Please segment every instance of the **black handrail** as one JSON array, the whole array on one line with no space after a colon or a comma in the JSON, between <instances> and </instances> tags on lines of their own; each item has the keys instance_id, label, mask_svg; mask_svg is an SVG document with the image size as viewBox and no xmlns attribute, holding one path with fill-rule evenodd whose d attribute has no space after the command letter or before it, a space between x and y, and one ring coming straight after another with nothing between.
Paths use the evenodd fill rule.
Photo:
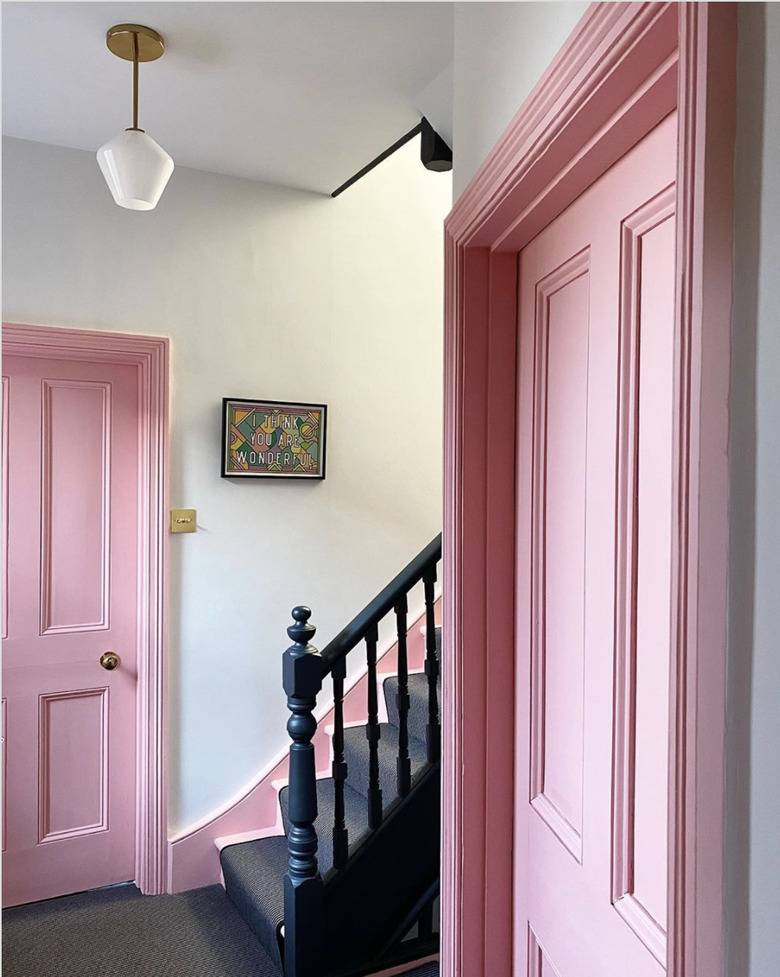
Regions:
<instances>
[{"instance_id":1,"label":"black handrail","mask_svg":"<svg viewBox=\"0 0 780 977\"><path fill-rule=\"evenodd\" d=\"M425 572L438 563L441 558L442 546L442 537L439 533L365 608L321 651L323 674L323 678L330 673L335 663L346 656L356 645L366 637L370 630L395 607L397 601L421 581Z\"/></svg>"}]
</instances>

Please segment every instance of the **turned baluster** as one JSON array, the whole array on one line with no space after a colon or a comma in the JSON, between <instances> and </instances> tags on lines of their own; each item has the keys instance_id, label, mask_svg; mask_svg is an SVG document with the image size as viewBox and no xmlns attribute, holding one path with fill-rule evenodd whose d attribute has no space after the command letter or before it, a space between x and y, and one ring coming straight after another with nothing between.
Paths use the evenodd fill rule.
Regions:
<instances>
[{"instance_id":1,"label":"turned baluster","mask_svg":"<svg viewBox=\"0 0 780 977\"><path fill-rule=\"evenodd\" d=\"M407 596L405 595L395 604L398 644L398 688L396 701L399 719L397 770L397 794L402 797L407 795L411 787L411 766L408 747L408 716L410 705L408 685L407 638L407 617L408 609Z\"/></svg>"},{"instance_id":2,"label":"turned baluster","mask_svg":"<svg viewBox=\"0 0 780 977\"><path fill-rule=\"evenodd\" d=\"M291 713L287 726L292 742L289 761L289 796L288 871L284 878L285 977L318 977L321 971L324 930L323 924L322 882L317 863L317 834L314 824L317 814L315 755L312 740L318 727L313 713L322 683L322 662L319 652L309 642L317 629L308 623L311 612L309 608L300 606L293 609L292 616L295 622L286 631L294 643L283 655L283 686L288 698L288 707Z\"/></svg>"},{"instance_id":3,"label":"turned baluster","mask_svg":"<svg viewBox=\"0 0 780 977\"><path fill-rule=\"evenodd\" d=\"M440 667L436 647L436 630L434 608L434 587L436 580L436 565L425 572L423 580L424 584L426 619L426 650L425 671L428 683L428 722L426 726L426 737L427 759L429 763L436 763L440 757L440 729L437 686Z\"/></svg>"},{"instance_id":4,"label":"turned baluster","mask_svg":"<svg viewBox=\"0 0 780 977\"><path fill-rule=\"evenodd\" d=\"M344 784L348 774L348 768L344 754L344 736L343 713L344 682L346 674L346 660L342 658L333 665L332 671L334 704L334 725L332 775L334 783L333 865L337 869L343 868L348 856L348 833L345 822Z\"/></svg>"},{"instance_id":5,"label":"turned baluster","mask_svg":"<svg viewBox=\"0 0 780 977\"><path fill-rule=\"evenodd\" d=\"M366 728L366 736L369 746L368 822L370 830L378 828L382 822L382 791L380 786L379 773L378 745L381 737L381 729L378 718L377 673L377 657L378 627L374 624L366 636L366 642L368 673L367 705L368 721Z\"/></svg>"}]
</instances>

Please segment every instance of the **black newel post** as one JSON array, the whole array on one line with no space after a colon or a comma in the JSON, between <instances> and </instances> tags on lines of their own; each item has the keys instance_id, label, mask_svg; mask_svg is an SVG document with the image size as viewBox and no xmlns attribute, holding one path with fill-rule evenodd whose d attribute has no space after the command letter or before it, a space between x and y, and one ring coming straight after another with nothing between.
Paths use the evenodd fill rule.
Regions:
<instances>
[{"instance_id":1,"label":"black newel post","mask_svg":"<svg viewBox=\"0 0 780 977\"><path fill-rule=\"evenodd\" d=\"M313 712L322 683L322 662L320 654L309 642L317 629L308 623L311 612L309 608L300 606L293 609L292 616L295 622L286 631L294 643L283 655L283 686L288 698L288 708L292 714L286 725L291 738L289 780L289 817L291 824L288 837L289 869L284 878L284 914L285 928L284 965L285 977L318 977L322 965L323 932L322 880L317 865L317 835L314 825L317 814L315 757L312 740L318 726Z\"/></svg>"}]
</instances>

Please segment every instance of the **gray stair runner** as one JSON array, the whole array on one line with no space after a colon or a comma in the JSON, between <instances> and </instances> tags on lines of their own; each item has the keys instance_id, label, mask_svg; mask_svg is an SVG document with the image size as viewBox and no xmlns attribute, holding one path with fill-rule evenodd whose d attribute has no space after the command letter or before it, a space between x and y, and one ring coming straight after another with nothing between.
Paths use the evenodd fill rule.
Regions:
<instances>
[{"instance_id":1,"label":"gray stair runner","mask_svg":"<svg viewBox=\"0 0 780 977\"><path fill-rule=\"evenodd\" d=\"M288 789L283 788L279 797L285 835L232 845L222 850L220 857L227 894L268 954L282 966L277 935L283 919L283 878L287 869ZM344 749L348 767L348 776L345 786L345 818L351 847L367 833L367 810L369 751L365 725L344 730ZM396 800L396 762L398 742L398 716L396 704L397 677L385 679L383 686L389 721L382 724L378 753L380 782L385 810ZM409 749L413 780L427 765L425 730L428 720L428 694L427 677L423 674L409 675L410 710L408 715ZM324 877L333 864L331 834L334 815L334 782L323 778L317 785L319 851L318 860L320 872ZM438 974L438 964L427 964L419 971L420 975ZM441 628L436 628L437 654L440 654Z\"/></svg>"}]
</instances>

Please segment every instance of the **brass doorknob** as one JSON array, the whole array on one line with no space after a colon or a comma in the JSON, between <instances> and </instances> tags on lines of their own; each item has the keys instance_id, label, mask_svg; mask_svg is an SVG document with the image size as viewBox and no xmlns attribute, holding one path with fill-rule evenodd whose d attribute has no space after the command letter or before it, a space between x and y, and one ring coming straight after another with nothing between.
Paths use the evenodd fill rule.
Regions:
<instances>
[{"instance_id":1,"label":"brass doorknob","mask_svg":"<svg viewBox=\"0 0 780 977\"><path fill-rule=\"evenodd\" d=\"M119 658L114 652L105 652L100 658L100 665L107 670L114 670L119 664Z\"/></svg>"}]
</instances>

